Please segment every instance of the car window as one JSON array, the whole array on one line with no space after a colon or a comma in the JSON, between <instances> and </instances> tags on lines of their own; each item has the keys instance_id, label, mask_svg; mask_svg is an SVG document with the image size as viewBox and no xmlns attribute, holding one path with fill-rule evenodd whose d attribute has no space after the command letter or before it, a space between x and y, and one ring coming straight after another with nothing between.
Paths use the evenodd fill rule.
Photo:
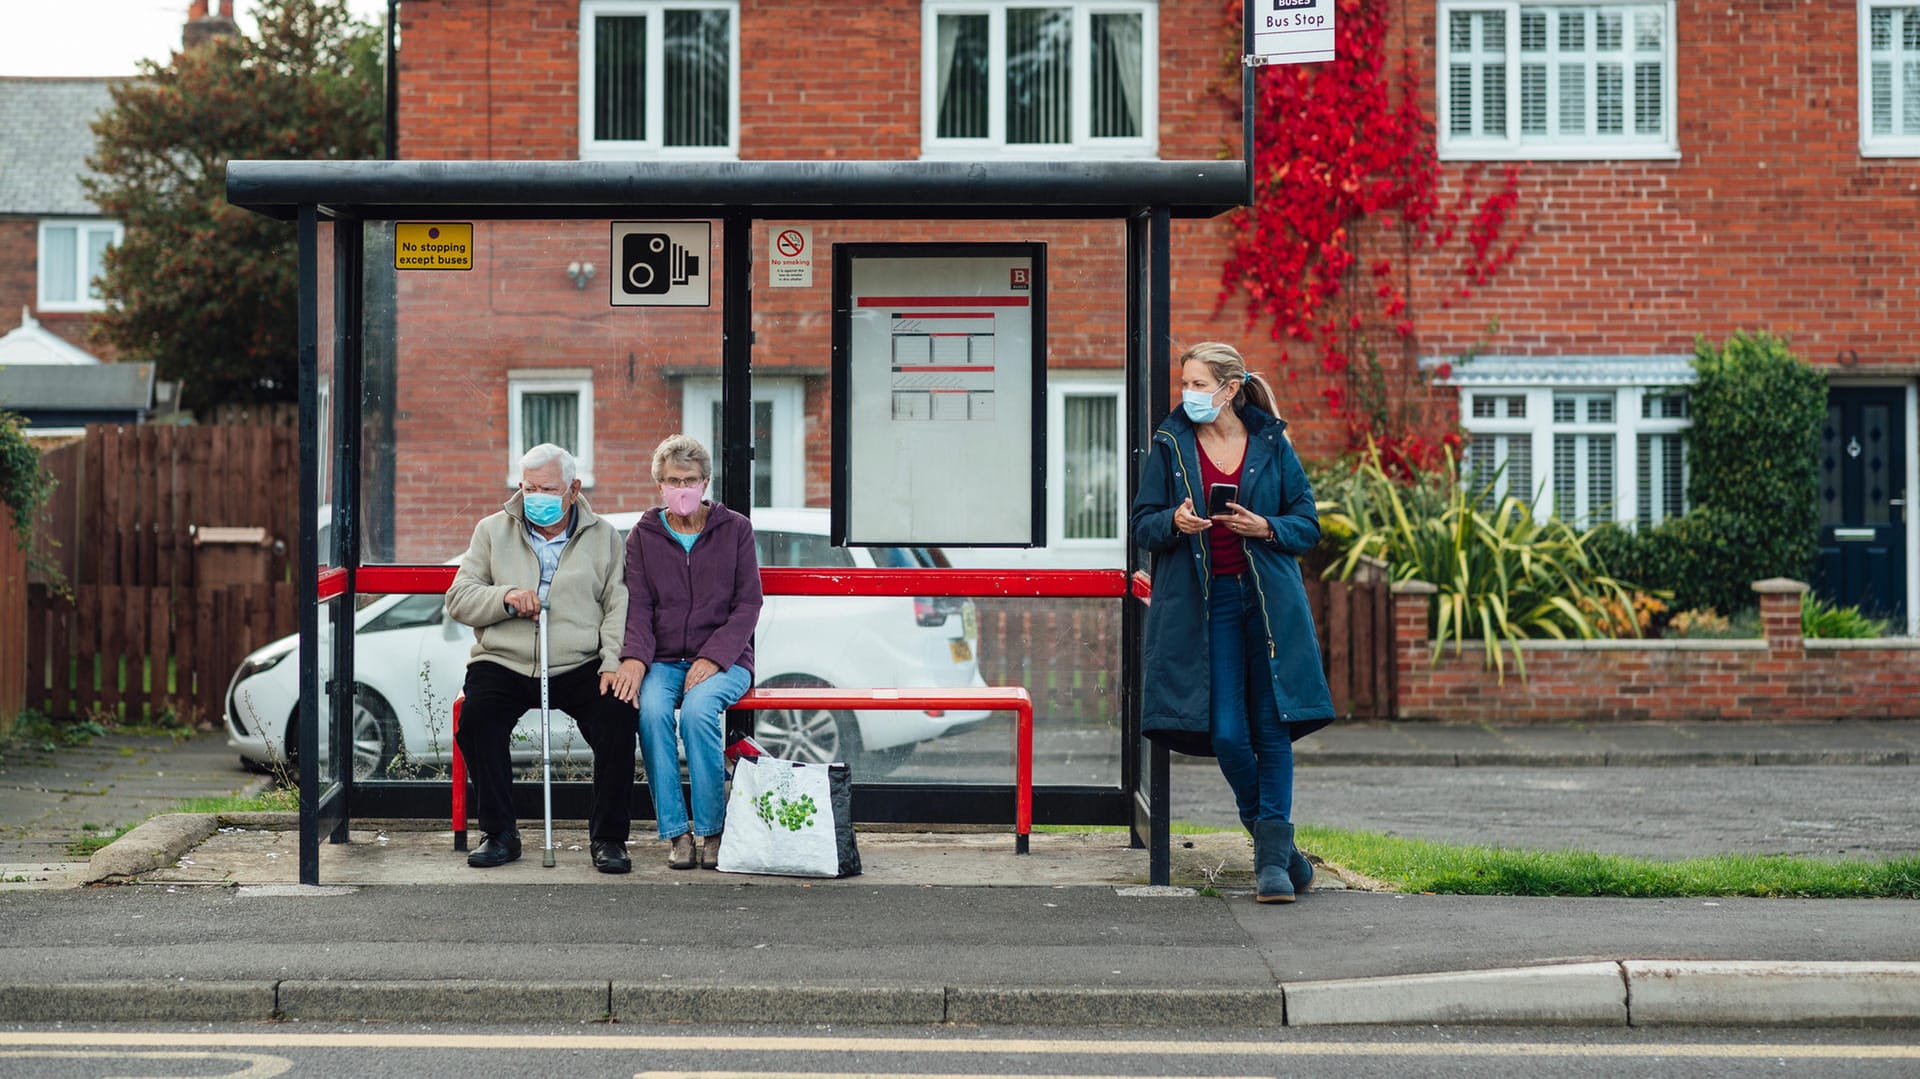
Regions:
<instances>
[{"instance_id":1,"label":"car window","mask_svg":"<svg viewBox=\"0 0 1920 1079\"><path fill-rule=\"evenodd\" d=\"M869 549L877 567L889 569L912 569L923 568L923 563L916 558L912 549L900 547L874 547Z\"/></svg>"},{"instance_id":2,"label":"car window","mask_svg":"<svg viewBox=\"0 0 1920 1079\"><path fill-rule=\"evenodd\" d=\"M766 532L772 557L764 560L767 565L813 568L851 568L855 564L851 553L845 549L833 547L827 537L814 534L801 534L782 532Z\"/></svg>"},{"instance_id":3,"label":"car window","mask_svg":"<svg viewBox=\"0 0 1920 1079\"><path fill-rule=\"evenodd\" d=\"M444 596L436 594L411 595L368 622L359 632L375 632L440 624L444 613Z\"/></svg>"}]
</instances>

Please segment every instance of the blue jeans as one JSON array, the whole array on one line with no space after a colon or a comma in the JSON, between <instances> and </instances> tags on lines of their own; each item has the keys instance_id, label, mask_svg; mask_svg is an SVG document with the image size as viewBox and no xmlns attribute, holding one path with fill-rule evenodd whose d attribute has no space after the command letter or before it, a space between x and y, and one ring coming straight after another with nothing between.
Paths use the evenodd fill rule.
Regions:
<instances>
[{"instance_id":1,"label":"blue jeans","mask_svg":"<svg viewBox=\"0 0 1920 1079\"><path fill-rule=\"evenodd\" d=\"M1209 611L1211 742L1220 767L1235 796L1240 819L1250 827L1255 820L1288 820L1290 816L1294 764L1289 730L1279 718L1268 654L1269 644L1251 574L1212 577Z\"/></svg>"},{"instance_id":2,"label":"blue jeans","mask_svg":"<svg viewBox=\"0 0 1920 1079\"><path fill-rule=\"evenodd\" d=\"M639 734L660 838L672 839L689 832L688 804L679 779L679 743L684 742L692 799L692 829L700 837L721 834L724 818L724 781L723 732L725 711L751 687L751 673L739 664L713 675L688 692L684 687L689 661L655 661L646 671L639 693Z\"/></svg>"}]
</instances>

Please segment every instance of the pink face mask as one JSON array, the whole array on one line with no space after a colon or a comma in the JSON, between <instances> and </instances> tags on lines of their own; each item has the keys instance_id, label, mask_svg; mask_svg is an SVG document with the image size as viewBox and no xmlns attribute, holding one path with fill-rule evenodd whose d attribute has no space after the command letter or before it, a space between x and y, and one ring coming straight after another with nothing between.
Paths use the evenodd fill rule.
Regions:
<instances>
[{"instance_id":1,"label":"pink face mask","mask_svg":"<svg viewBox=\"0 0 1920 1079\"><path fill-rule=\"evenodd\" d=\"M692 516L700 505L706 486L704 482L694 487L664 487L663 492L667 507L673 514L684 518Z\"/></svg>"}]
</instances>

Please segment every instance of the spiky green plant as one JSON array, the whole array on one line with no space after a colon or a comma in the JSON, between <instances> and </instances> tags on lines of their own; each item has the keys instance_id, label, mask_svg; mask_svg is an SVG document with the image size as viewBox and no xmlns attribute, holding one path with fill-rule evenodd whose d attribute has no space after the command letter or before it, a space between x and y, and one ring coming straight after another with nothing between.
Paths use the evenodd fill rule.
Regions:
<instances>
[{"instance_id":1,"label":"spiky green plant","mask_svg":"<svg viewBox=\"0 0 1920 1079\"><path fill-rule=\"evenodd\" d=\"M1328 535L1344 538L1345 550L1326 570L1326 576L1349 578L1366 556L1387 561L1392 580L1421 580L1437 586L1430 634L1435 661L1450 639L1457 654L1474 634L1485 651L1487 664L1503 679L1508 658L1524 679L1526 675L1520 640L1602 637L1588 613L1615 603L1631 611L1633 587L1611 576L1587 553L1584 533L1557 519L1536 521L1527 503L1513 496L1493 500L1497 476L1476 487L1462 481L1451 452L1446 453L1442 474L1412 487L1396 482L1384 469L1378 451L1370 447L1349 480L1330 493L1322 517Z\"/></svg>"}]
</instances>

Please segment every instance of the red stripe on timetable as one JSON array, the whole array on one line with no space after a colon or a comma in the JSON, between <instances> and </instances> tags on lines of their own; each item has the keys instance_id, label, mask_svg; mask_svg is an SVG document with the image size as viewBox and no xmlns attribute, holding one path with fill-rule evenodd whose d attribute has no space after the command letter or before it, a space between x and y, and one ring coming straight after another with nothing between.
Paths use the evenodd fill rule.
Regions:
<instances>
[{"instance_id":1,"label":"red stripe on timetable","mask_svg":"<svg viewBox=\"0 0 1920 1079\"><path fill-rule=\"evenodd\" d=\"M892 369L896 372L991 372L995 370L994 365L897 365Z\"/></svg>"},{"instance_id":2,"label":"red stripe on timetable","mask_svg":"<svg viewBox=\"0 0 1920 1079\"><path fill-rule=\"evenodd\" d=\"M1030 298L1022 296L970 296L936 297L921 296L917 297L860 297L855 302L858 307L912 307L916 306L937 307L1024 307L1030 305Z\"/></svg>"},{"instance_id":3,"label":"red stripe on timetable","mask_svg":"<svg viewBox=\"0 0 1920 1079\"><path fill-rule=\"evenodd\" d=\"M992 316L973 312L939 312L929 313L897 312L892 316L896 319L976 319L989 318Z\"/></svg>"}]
</instances>

